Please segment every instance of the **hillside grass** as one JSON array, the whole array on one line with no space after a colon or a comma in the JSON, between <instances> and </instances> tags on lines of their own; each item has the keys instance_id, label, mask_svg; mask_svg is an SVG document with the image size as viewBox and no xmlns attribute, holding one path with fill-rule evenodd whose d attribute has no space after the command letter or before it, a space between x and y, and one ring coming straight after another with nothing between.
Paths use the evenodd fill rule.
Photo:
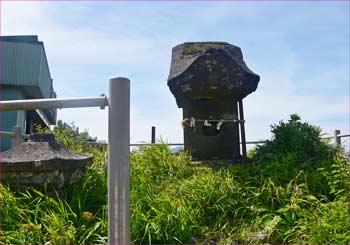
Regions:
<instances>
[{"instance_id":1,"label":"hillside grass","mask_svg":"<svg viewBox=\"0 0 350 245\"><path fill-rule=\"evenodd\" d=\"M292 115L288 122L280 122L272 127L273 138L264 145L250 152L248 162L214 169L209 162L193 162L186 152L171 153L167 144L141 147L131 153L131 243L141 244L182 243L215 243L230 244L234 243L345 244L350 244L350 169L341 149L332 147L320 139L321 130L317 127L301 122L297 115ZM20 191L11 190L8 186L1 186L1 221L0 244L86 244L107 243L107 186L106 147L95 148L72 139L79 137L83 142L89 135L80 133L76 126L60 123L55 130L56 136L60 142L77 151L94 154L94 164L88 168L85 177L61 198L45 194L45 187L41 190L28 189Z\"/></svg>"}]
</instances>

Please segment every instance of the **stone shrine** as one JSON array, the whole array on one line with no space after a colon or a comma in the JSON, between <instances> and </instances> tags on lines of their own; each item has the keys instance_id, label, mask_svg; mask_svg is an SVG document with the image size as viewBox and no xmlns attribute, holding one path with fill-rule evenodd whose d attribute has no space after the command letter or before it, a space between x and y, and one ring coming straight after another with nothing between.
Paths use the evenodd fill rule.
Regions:
<instances>
[{"instance_id":1,"label":"stone shrine","mask_svg":"<svg viewBox=\"0 0 350 245\"><path fill-rule=\"evenodd\" d=\"M256 90L260 77L248 68L244 61L241 49L238 47L225 42L189 42L178 45L172 49L172 55L170 73L168 79L168 85L172 94L176 97L176 102L179 108L183 108L183 116L184 138L185 149L191 153L193 160L230 160L238 163L246 153L245 147L244 124L242 99ZM240 136L239 123L241 126L241 135L243 146L241 156L240 149Z\"/></svg>"},{"instance_id":2,"label":"stone shrine","mask_svg":"<svg viewBox=\"0 0 350 245\"><path fill-rule=\"evenodd\" d=\"M61 189L77 182L84 176L86 166L92 163L92 158L91 156L71 151L63 147L57 143L53 134L32 134L29 141L23 143L15 147L11 150L1 153L1 183L8 184L12 187L31 187L43 186L45 183L56 189Z\"/></svg>"}]
</instances>

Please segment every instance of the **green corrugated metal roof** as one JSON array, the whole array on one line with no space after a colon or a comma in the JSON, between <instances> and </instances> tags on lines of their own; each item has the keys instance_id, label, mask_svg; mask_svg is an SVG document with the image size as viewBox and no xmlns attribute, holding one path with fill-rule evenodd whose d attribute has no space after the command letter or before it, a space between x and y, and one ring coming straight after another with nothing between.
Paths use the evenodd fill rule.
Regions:
<instances>
[{"instance_id":1,"label":"green corrugated metal roof","mask_svg":"<svg viewBox=\"0 0 350 245\"><path fill-rule=\"evenodd\" d=\"M15 86L23 92L26 99L39 98L50 98L54 97L54 90L43 43L39 41L37 36L0 36L1 46L1 73L0 82L2 86ZM52 109L53 110L46 110L47 119L53 124L55 123L56 110Z\"/></svg>"},{"instance_id":2,"label":"green corrugated metal roof","mask_svg":"<svg viewBox=\"0 0 350 245\"><path fill-rule=\"evenodd\" d=\"M24 86L33 86L39 89L44 98L51 97L52 81L44 49L43 42L35 41L35 38L31 36L24 36L23 40L19 37L16 38L12 37L0 37L1 45L1 53L2 63L0 80L2 84Z\"/></svg>"},{"instance_id":3,"label":"green corrugated metal roof","mask_svg":"<svg viewBox=\"0 0 350 245\"><path fill-rule=\"evenodd\" d=\"M34 35L19 35L17 36L1 36L0 39L4 41L10 41L14 42L12 41L19 42L41 42L39 41L38 40L38 36Z\"/></svg>"}]
</instances>

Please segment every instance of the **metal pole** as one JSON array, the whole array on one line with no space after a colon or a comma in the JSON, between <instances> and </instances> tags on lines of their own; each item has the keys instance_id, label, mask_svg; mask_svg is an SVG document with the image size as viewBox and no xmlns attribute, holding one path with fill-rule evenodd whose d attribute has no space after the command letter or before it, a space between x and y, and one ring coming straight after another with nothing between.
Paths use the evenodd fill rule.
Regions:
<instances>
[{"instance_id":1,"label":"metal pole","mask_svg":"<svg viewBox=\"0 0 350 245\"><path fill-rule=\"evenodd\" d=\"M12 148L14 148L21 144L21 137L22 131L21 127L16 126L14 127L13 128L13 133L12 144Z\"/></svg>"},{"instance_id":2,"label":"metal pole","mask_svg":"<svg viewBox=\"0 0 350 245\"><path fill-rule=\"evenodd\" d=\"M341 137L339 137L340 135L340 130L334 130L334 142L335 146L340 146L341 144Z\"/></svg>"},{"instance_id":3,"label":"metal pole","mask_svg":"<svg viewBox=\"0 0 350 245\"><path fill-rule=\"evenodd\" d=\"M154 144L155 144L156 127L154 126L152 126L151 135L151 143Z\"/></svg>"},{"instance_id":4,"label":"metal pole","mask_svg":"<svg viewBox=\"0 0 350 245\"><path fill-rule=\"evenodd\" d=\"M14 137L14 136L13 132L0 131L0 137L12 137L10 138Z\"/></svg>"},{"instance_id":5,"label":"metal pole","mask_svg":"<svg viewBox=\"0 0 350 245\"><path fill-rule=\"evenodd\" d=\"M108 215L108 244L130 244L130 209L129 211L130 203L130 158L129 154L130 136L130 81L126 78L114 78L109 81L108 118L108 138L109 142L108 151Z\"/></svg>"},{"instance_id":6,"label":"metal pole","mask_svg":"<svg viewBox=\"0 0 350 245\"><path fill-rule=\"evenodd\" d=\"M47 109L56 108L69 108L92 107L100 107L102 110L107 104L107 100L106 96L101 96L97 97L73 98L68 98L56 99L58 98L50 99L40 99L20 100L16 100L0 101L0 111L21 110Z\"/></svg>"},{"instance_id":7,"label":"metal pole","mask_svg":"<svg viewBox=\"0 0 350 245\"><path fill-rule=\"evenodd\" d=\"M240 128L241 134L242 150L242 154L243 158L245 158L247 157L246 142L245 132L244 121L243 104L242 99L238 101L239 111Z\"/></svg>"}]
</instances>

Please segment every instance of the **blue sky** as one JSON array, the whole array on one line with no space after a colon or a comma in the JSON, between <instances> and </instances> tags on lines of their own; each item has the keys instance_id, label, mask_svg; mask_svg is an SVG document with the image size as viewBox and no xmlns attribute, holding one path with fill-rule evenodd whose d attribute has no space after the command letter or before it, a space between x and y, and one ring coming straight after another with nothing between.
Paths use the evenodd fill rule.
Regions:
<instances>
[{"instance_id":1,"label":"blue sky","mask_svg":"<svg viewBox=\"0 0 350 245\"><path fill-rule=\"evenodd\" d=\"M261 76L258 89L244 100L246 122L247 140L256 140L270 138L270 125L282 120L287 120L290 114L297 113L306 121L321 126L325 133L330 133L335 129L340 129L344 134L349 132L349 2L224 2L40 2L2 2L1 23L1 35L37 35L44 43L55 88L59 97L86 96L94 96L108 92L108 78L122 76L130 78L132 84L131 142L149 141L151 125L157 126L157 135L170 142L183 142L181 123L182 114L166 84L170 66L171 48L180 43L188 41L225 41L241 47L247 66ZM67 109L58 112L58 118L68 122L74 121L76 125L101 139L107 139L107 113L98 109Z\"/></svg>"}]
</instances>

